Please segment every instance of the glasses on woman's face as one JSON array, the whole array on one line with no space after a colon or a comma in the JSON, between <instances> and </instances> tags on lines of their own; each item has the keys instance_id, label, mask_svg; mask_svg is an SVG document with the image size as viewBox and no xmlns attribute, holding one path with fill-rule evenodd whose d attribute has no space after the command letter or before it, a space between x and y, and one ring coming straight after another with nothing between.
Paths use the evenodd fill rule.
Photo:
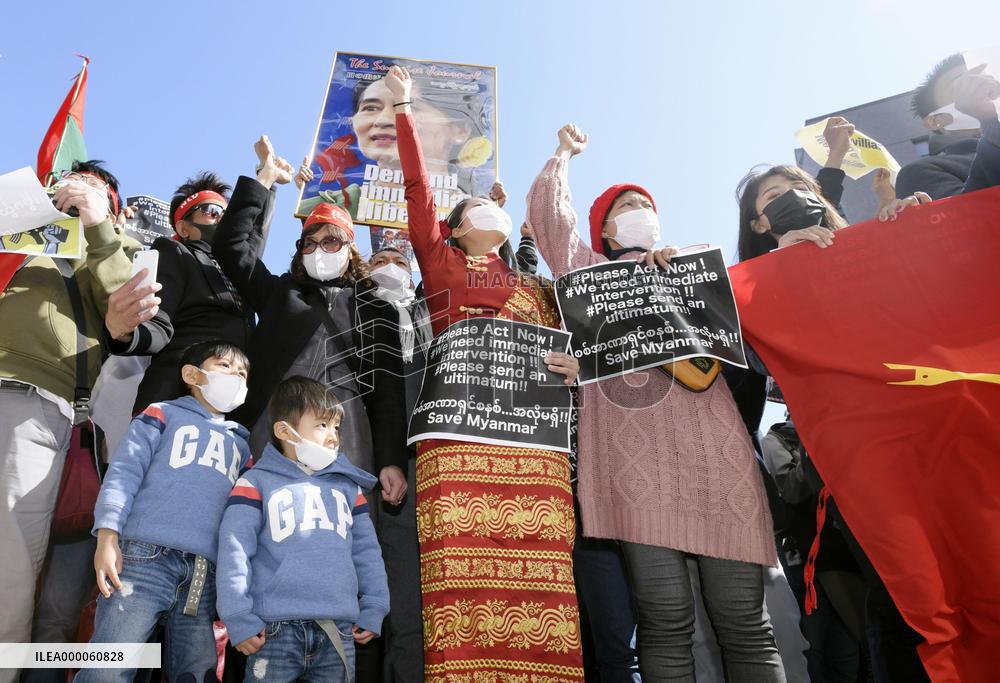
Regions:
<instances>
[{"instance_id":1,"label":"glasses on woman's face","mask_svg":"<svg viewBox=\"0 0 1000 683\"><path fill-rule=\"evenodd\" d=\"M96 189L103 190L108 186L104 181L97 177L92 175L79 173L72 171L63 171L59 176L60 180L73 181L78 181L83 182Z\"/></svg>"},{"instance_id":2,"label":"glasses on woman's face","mask_svg":"<svg viewBox=\"0 0 1000 683\"><path fill-rule=\"evenodd\" d=\"M325 253L337 253L350 242L336 237L327 237L318 242L309 238L299 239L296 243L297 248L301 249L303 254L309 254L314 252L317 247L322 249Z\"/></svg>"},{"instance_id":3,"label":"glasses on woman's face","mask_svg":"<svg viewBox=\"0 0 1000 683\"><path fill-rule=\"evenodd\" d=\"M196 213L212 221L217 221L221 219L224 214L225 209L219 205L215 204L199 204L190 211L185 218L185 220L190 220Z\"/></svg>"}]
</instances>

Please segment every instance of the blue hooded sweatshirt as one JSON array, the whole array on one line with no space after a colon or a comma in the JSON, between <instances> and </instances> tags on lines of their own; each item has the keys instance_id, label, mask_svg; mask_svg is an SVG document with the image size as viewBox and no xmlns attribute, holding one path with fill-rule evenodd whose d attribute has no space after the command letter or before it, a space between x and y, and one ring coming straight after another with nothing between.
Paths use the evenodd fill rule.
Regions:
<instances>
[{"instance_id":1,"label":"blue hooded sweatshirt","mask_svg":"<svg viewBox=\"0 0 1000 683\"><path fill-rule=\"evenodd\" d=\"M153 404L133 419L128 431L119 444L103 482L95 508L94 534L101 528L112 529L123 539L141 541L203 556L214 563L217 555L219 526L229 495L241 469L250 460L249 433L243 426L213 415L191 395L174 400Z\"/></svg>"},{"instance_id":2,"label":"blue hooded sweatshirt","mask_svg":"<svg viewBox=\"0 0 1000 683\"><path fill-rule=\"evenodd\" d=\"M259 633L271 621L328 619L346 621L378 634L390 605L385 567L363 492L375 486L376 478L351 464L344 453L324 469L309 474L269 443L259 461L239 479L231 494L221 525L217 575L217 609L228 629L231 642L238 644Z\"/></svg>"}]
</instances>

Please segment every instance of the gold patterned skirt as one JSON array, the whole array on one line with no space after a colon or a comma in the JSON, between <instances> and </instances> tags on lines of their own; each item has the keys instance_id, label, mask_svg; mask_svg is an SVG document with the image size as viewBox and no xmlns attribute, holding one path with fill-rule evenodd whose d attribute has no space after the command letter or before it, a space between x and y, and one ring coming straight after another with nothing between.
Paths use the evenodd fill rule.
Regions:
<instances>
[{"instance_id":1,"label":"gold patterned skirt","mask_svg":"<svg viewBox=\"0 0 1000 683\"><path fill-rule=\"evenodd\" d=\"M418 531L420 546L426 683L558 683L583 681L580 630L571 556L575 525L567 455L542 449L502 447L455 441L431 440L419 442L416 479Z\"/></svg>"}]
</instances>

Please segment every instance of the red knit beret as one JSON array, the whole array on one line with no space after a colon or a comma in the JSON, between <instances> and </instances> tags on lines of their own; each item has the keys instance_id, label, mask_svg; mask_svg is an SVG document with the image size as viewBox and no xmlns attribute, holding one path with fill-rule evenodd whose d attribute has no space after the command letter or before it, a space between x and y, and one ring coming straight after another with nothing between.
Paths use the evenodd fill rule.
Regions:
<instances>
[{"instance_id":1,"label":"red knit beret","mask_svg":"<svg viewBox=\"0 0 1000 683\"><path fill-rule=\"evenodd\" d=\"M319 203L311 212L304 222L303 230L315 224L331 224L344 230L350 237L353 241L354 237L353 221L348 211L341 207L330 203Z\"/></svg>"},{"instance_id":2,"label":"red knit beret","mask_svg":"<svg viewBox=\"0 0 1000 683\"><path fill-rule=\"evenodd\" d=\"M601 194L594 202L590 210L589 218L591 231L591 247L596 252L604 254L602 235L604 221L614 202L622 193L629 191L635 191L646 196L653 205L654 213L656 209L655 202L649 192L643 187L633 184L618 184L610 187Z\"/></svg>"}]
</instances>

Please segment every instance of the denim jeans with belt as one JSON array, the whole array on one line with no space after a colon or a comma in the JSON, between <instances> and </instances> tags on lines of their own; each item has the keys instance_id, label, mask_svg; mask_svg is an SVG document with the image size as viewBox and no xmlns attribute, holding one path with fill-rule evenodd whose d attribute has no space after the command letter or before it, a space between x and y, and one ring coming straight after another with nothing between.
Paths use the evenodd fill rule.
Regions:
<instances>
[{"instance_id":1,"label":"denim jeans with belt","mask_svg":"<svg viewBox=\"0 0 1000 683\"><path fill-rule=\"evenodd\" d=\"M290 620L268 623L265 630L265 641L261 649L248 659L244 680L248 683L263 681L270 683L285 683L295 681L313 681L317 683L339 683L347 680L344 663L327 634L315 621ZM346 622L337 622L337 627L345 652L352 681L354 677L355 652L352 625Z\"/></svg>"},{"instance_id":2,"label":"denim jeans with belt","mask_svg":"<svg viewBox=\"0 0 1000 683\"><path fill-rule=\"evenodd\" d=\"M695 611L685 553L667 548L626 542L621 545L626 559L638 624L639 667L643 681L695 681L694 660L692 651ZM727 681L739 683L784 683L785 677L769 620L764 611L763 567L755 564L696 555L701 580L702 594L721 652Z\"/></svg>"},{"instance_id":3,"label":"denim jeans with belt","mask_svg":"<svg viewBox=\"0 0 1000 683\"><path fill-rule=\"evenodd\" d=\"M208 574L195 617L183 614L195 568L196 555L135 540L123 540L122 545L123 568L119 576L123 587L114 591L110 598L98 597L94 634L90 642L101 643L146 642L159 622L163 622L165 629L165 645L161 668L169 672L170 681L194 681L215 680L217 657L213 626L216 598L215 564L209 563ZM132 681L136 669L82 669L75 679L75 683L91 683L99 681Z\"/></svg>"}]
</instances>

